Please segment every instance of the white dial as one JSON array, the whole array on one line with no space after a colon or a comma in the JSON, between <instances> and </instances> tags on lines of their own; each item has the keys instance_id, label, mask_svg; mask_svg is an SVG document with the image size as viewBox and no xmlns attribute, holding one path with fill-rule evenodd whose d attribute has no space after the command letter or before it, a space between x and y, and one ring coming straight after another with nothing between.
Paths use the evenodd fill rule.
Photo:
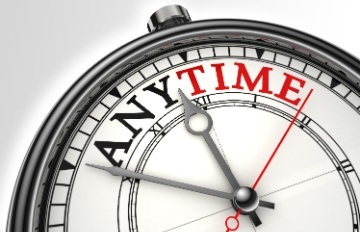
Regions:
<instances>
[{"instance_id":1,"label":"white dial","mask_svg":"<svg viewBox=\"0 0 360 232\"><path fill-rule=\"evenodd\" d=\"M357 140L360 129L360 98L357 92L331 72L306 59L278 50L257 46L215 43L210 45L188 47L184 50L164 54L135 69L111 87L95 104L76 129L63 152L63 159L54 183L47 218L47 227L49 232L65 231L69 232L84 231L139 231L143 232L190 231L358 231L359 212L357 199L360 193L359 179L356 171L360 169L360 150ZM210 131L210 136L240 186L245 186L255 190L261 201L275 203L275 209L258 206L255 211L261 223L257 225L249 215L238 214L232 200L144 180L110 175L106 172L86 165L91 164L108 167L112 166L150 176L233 194L235 190L209 148L203 137L190 134L185 127L183 102L178 92L179 87L194 105L211 116L213 125ZM191 123L195 128L201 122L194 119Z\"/></svg>"}]
</instances>

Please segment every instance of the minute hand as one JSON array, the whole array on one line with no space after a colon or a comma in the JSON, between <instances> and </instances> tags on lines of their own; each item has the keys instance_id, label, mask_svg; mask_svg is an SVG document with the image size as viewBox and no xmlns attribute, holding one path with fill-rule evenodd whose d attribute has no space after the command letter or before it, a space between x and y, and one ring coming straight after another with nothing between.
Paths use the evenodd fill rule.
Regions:
<instances>
[{"instance_id":1,"label":"minute hand","mask_svg":"<svg viewBox=\"0 0 360 232\"><path fill-rule=\"evenodd\" d=\"M206 111L202 110L193 104L184 94L180 88L179 90L180 95L184 106L185 116L185 126L189 133L196 135L200 135L203 137L222 170L225 175L232 186L234 190L238 189L241 187L224 159L215 143L209 133L213 126L213 122L211 117ZM201 131L197 131L192 129L189 122L191 116L196 114L201 114L207 118L207 128Z\"/></svg>"},{"instance_id":2,"label":"minute hand","mask_svg":"<svg viewBox=\"0 0 360 232\"><path fill-rule=\"evenodd\" d=\"M170 186L187 190L205 194L214 196L230 200L234 199L233 198L233 194L231 193L224 192L207 188L193 185L161 178L147 175L140 173L134 172L117 167L106 167L98 165L90 164L85 164L88 166L96 168L107 171L108 172L114 176L119 176L138 179L139 180L143 180L159 184Z\"/></svg>"}]
</instances>

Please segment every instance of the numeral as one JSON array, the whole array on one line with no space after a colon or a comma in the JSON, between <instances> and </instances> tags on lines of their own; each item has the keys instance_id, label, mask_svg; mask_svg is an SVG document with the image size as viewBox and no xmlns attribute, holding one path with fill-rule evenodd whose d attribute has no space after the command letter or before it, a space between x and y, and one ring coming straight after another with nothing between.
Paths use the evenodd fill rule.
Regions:
<instances>
[{"instance_id":1,"label":"numeral","mask_svg":"<svg viewBox=\"0 0 360 232\"><path fill-rule=\"evenodd\" d=\"M345 160L344 160L340 162L340 166L338 167L337 168L338 171L344 170L347 173L353 172L354 170L354 169L349 160L347 159Z\"/></svg>"},{"instance_id":2,"label":"numeral","mask_svg":"<svg viewBox=\"0 0 360 232\"><path fill-rule=\"evenodd\" d=\"M357 232L358 230L359 229L358 224L354 224L353 226L354 230L355 228Z\"/></svg>"},{"instance_id":3,"label":"numeral","mask_svg":"<svg viewBox=\"0 0 360 232\"><path fill-rule=\"evenodd\" d=\"M196 106L201 107L205 110L207 110L207 106L205 106L211 103L210 97L207 95L205 96L204 96L197 98L193 100L195 102Z\"/></svg>"},{"instance_id":4,"label":"numeral","mask_svg":"<svg viewBox=\"0 0 360 232\"><path fill-rule=\"evenodd\" d=\"M305 116L301 121L301 123L299 127L302 129L304 129L305 126L308 126L311 121L311 119L309 117Z\"/></svg>"},{"instance_id":5,"label":"numeral","mask_svg":"<svg viewBox=\"0 0 360 232\"><path fill-rule=\"evenodd\" d=\"M157 122L157 123L152 126L149 130L149 132L153 132L154 136L157 136L163 128L163 126ZM165 132L162 132L162 135L165 135Z\"/></svg>"},{"instance_id":6,"label":"numeral","mask_svg":"<svg viewBox=\"0 0 360 232\"><path fill-rule=\"evenodd\" d=\"M134 179L132 178L127 177L123 177L122 181L123 179L123 182L128 181L131 183L132 183Z\"/></svg>"},{"instance_id":7,"label":"numeral","mask_svg":"<svg viewBox=\"0 0 360 232\"><path fill-rule=\"evenodd\" d=\"M254 103L252 105L253 108L256 108L257 96L258 95L254 95Z\"/></svg>"}]
</instances>

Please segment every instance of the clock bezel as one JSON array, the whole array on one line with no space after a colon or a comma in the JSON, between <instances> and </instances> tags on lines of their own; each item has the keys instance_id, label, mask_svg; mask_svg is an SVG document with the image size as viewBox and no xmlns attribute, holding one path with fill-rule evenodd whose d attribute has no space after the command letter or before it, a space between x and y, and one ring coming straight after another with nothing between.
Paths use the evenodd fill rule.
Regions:
<instances>
[{"instance_id":1,"label":"clock bezel","mask_svg":"<svg viewBox=\"0 0 360 232\"><path fill-rule=\"evenodd\" d=\"M31 231L39 225L34 225L37 206L37 201L45 175L47 180L51 182L51 174L48 167L54 146L61 140L65 140L73 127L66 129L70 125L76 125L87 106L103 92L109 87L113 79L132 68L146 61L149 57L158 55L165 50L178 49L182 46L187 46L187 41L195 39L199 42L216 40L218 36L230 39L236 38L274 47L281 50L286 50L306 58L335 73L344 80L355 92L360 93L360 61L348 53L323 40L296 30L281 26L268 23L254 21L229 19L198 21L166 29L143 36L119 48L98 62L73 84L56 105L43 123L29 149L18 176L10 208L7 228L7 232L16 232ZM41 226L37 230L42 231ZM56 165L56 161L52 165Z\"/></svg>"}]
</instances>

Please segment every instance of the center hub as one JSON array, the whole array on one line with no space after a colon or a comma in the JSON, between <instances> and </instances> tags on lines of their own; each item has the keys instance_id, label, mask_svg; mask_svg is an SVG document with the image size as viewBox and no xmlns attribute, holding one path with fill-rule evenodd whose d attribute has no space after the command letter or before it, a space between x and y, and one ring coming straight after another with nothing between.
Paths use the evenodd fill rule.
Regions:
<instances>
[{"instance_id":1,"label":"center hub","mask_svg":"<svg viewBox=\"0 0 360 232\"><path fill-rule=\"evenodd\" d=\"M240 187L239 189L234 192L233 205L234 206L236 210L241 210L241 214L247 215L255 211L257 208L259 204L259 198L256 192L252 189L248 187Z\"/></svg>"}]
</instances>

